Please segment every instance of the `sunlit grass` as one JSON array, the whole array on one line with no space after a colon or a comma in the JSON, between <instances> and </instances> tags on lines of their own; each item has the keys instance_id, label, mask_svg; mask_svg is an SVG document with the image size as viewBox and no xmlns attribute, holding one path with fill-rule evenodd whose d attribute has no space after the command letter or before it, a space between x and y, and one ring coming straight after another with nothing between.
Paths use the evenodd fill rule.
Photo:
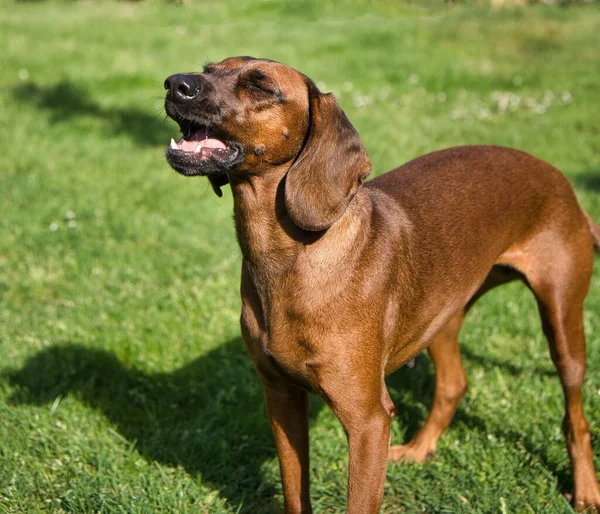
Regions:
<instances>
[{"instance_id":1,"label":"sunlit grass","mask_svg":"<svg viewBox=\"0 0 600 514\"><path fill-rule=\"evenodd\" d=\"M600 222L600 123L597 115L600 86L600 11L597 6L490 11L477 2L450 8L439 2L314 2L210 2L184 6L170 3L2 2L0 21L0 148L0 512L281 512L282 501L277 464L257 378L239 337L239 252L233 231L231 195L216 199L205 180L180 178L164 162L163 151L177 129L161 114L163 78L176 71L199 70L203 62L246 53L281 60L302 70L327 90L334 91L364 140L377 175L427 151L460 144L492 143L518 147L550 161L567 173L587 211ZM513 284L484 298L471 314L461 336L470 389L442 443L436 459L424 465L390 466L385 492L384 512L571 512L563 494L570 491L572 476L560 428L563 402L531 296L524 289ZM316 398L311 405L312 496L316 512L340 512L344 509L347 466L346 443L338 421ZM389 380L399 414L392 428L395 442L411 436L426 417L433 389L432 370L425 355ZM598 265L584 314L589 358L585 403L597 455L600 430L600 269Z\"/></svg>"}]
</instances>

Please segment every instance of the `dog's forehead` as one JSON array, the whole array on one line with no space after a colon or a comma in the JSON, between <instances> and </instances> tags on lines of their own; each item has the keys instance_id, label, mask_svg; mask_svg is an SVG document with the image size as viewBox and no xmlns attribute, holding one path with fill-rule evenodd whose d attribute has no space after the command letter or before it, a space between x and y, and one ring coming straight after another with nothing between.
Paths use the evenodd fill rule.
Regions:
<instances>
[{"instance_id":1,"label":"dog's forehead","mask_svg":"<svg viewBox=\"0 0 600 514\"><path fill-rule=\"evenodd\" d=\"M302 97L306 97L306 80L303 74L291 67L279 62L266 59L260 59L249 57L231 57L222 61L216 65L217 68L226 70L238 74L247 73L251 71L259 71L263 73L268 80L275 82L278 86L288 97L298 95Z\"/></svg>"},{"instance_id":2,"label":"dog's forehead","mask_svg":"<svg viewBox=\"0 0 600 514\"><path fill-rule=\"evenodd\" d=\"M289 66L279 62L271 60L244 56L238 57L229 57L218 63L211 65L221 69L225 69L229 71L237 71L241 72L254 69L279 76L287 76L302 79L302 74L293 68Z\"/></svg>"},{"instance_id":3,"label":"dog's forehead","mask_svg":"<svg viewBox=\"0 0 600 514\"><path fill-rule=\"evenodd\" d=\"M224 69L230 71L234 71L242 68L247 64L251 62L257 62L262 60L253 57L245 56L237 56L235 57L229 57L217 63L211 63L209 67L215 67L219 69Z\"/></svg>"}]
</instances>

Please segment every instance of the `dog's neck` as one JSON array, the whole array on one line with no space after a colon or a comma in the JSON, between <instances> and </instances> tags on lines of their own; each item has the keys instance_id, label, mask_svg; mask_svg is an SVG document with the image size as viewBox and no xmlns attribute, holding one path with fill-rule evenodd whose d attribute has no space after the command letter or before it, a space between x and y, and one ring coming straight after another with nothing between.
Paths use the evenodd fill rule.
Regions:
<instances>
[{"instance_id":1,"label":"dog's neck","mask_svg":"<svg viewBox=\"0 0 600 514\"><path fill-rule=\"evenodd\" d=\"M238 241L248 270L259 293L264 293L293 265L302 243L298 238L300 229L292 227L286 213L283 196L284 192L285 169L271 170L268 174L250 175L239 180L232 176L231 184L234 201L234 217Z\"/></svg>"},{"instance_id":2,"label":"dog's neck","mask_svg":"<svg viewBox=\"0 0 600 514\"><path fill-rule=\"evenodd\" d=\"M248 274L261 301L264 314L269 317L272 296L281 285L291 283L286 279L307 249L314 248L310 253L313 275L318 274L318 270L325 270L328 277L330 267L348 266L337 260L343 260L345 256L359 253L366 239L367 233L367 222L371 207L367 193L359 194L353 201L345 216L330 229L322 232L311 232L303 230L293 224L287 213L284 196L286 168L276 170L272 169L268 174L250 175L242 179L230 178L234 201L234 217L238 241L244 258L243 266ZM336 242L333 246L327 243L331 237Z\"/></svg>"}]
</instances>

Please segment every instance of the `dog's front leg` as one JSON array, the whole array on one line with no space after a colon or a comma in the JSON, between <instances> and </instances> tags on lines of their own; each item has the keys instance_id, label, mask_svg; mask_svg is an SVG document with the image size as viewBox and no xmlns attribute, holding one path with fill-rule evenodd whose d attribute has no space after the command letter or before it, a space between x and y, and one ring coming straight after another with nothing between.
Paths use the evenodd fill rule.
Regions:
<instances>
[{"instance_id":1,"label":"dog's front leg","mask_svg":"<svg viewBox=\"0 0 600 514\"><path fill-rule=\"evenodd\" d=\"M340 420L347 435L349 446L349 462L348 499L347 510L348 514L375 514L379 512L386 475L390 440L390 430L393 413L393 405L389 399L390 407L380 399L389 397L387 390L380 394L366 395L365 389L361 387L355 389L348 387L339 399L331 398L331 407Z\"/></svg>"},{"instance_id":2,"label":"dog's front leg","mask_svg":"<svg viewBox=\"0 0 600 514\"><path fill-rule=\"evenodd\" d=\"M296 387L276 388L270 385L264 384L265 390L267 411L274 436L280 467L283 486L285 510L286 514L308 514L312 512L309 490L309 453L308 430L308 400L306 392Z\"/></svg>"}]
</instances>

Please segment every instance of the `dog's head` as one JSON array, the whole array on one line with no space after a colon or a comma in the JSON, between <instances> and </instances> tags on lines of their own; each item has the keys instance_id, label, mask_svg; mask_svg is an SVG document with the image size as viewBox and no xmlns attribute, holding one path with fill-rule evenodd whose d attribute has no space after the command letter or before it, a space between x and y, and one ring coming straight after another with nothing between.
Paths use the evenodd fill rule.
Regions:
<instances>
[{"instance_id":1,"label":"dog's head","mask_svg":"<svg viewBox=\"0 0 600 514\"><path fill-rule=\"evenodd\" d=\"M172 75L164 82L167 92L165 104L167 114L179 124L183 137L176 143L173 139L167 151L167 160L175 170L186 176L203 175L208 177L216 193L221 196L220 188L231 180L242 181L254 175L266 174L275 169L285 169L285 203L289 216L296 225L306 230L324 230L339 219L371 169L368 157L359 137L332 95L321 93L312 81L298 71L277 62L246 57L232 57L218 63L205 66L204 72Z\"/></svg>"}]
</instances>

